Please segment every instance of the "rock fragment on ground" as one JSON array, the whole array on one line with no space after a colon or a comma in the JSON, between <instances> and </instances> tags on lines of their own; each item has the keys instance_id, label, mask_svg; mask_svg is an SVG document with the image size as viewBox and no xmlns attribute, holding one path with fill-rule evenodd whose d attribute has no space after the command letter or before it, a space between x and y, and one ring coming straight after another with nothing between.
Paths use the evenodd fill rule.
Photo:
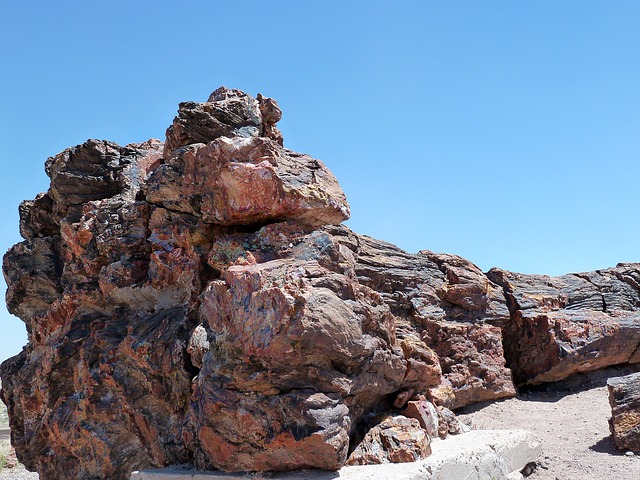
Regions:
<instances>
[{"instance_id":1,"label":"rock fragment on ground","mask_svg":"<svg viewBox=\"0 0 640 480\"><path fill-rule=\"evenodd\" d=\"M347 460L346 465L365 465L391 463L408 463L417 461L425 458L431 454L431 439L428 433L420 424L418 420L398 415L383 420L368 431L362 441L356 447Z\"/></svg>"},{"instance_id":2,"label":"rock fragment on ground","mask_svg":"<svg viewBox=\"0 0 640 480\"><path fill-rule=\"evenodd\" d=\"M609 422L610 427L616 446L622 450L628 450L636 453L640 452L640 373L636 373L620 377L615 377L608 379L607 384L609 395L609 400L612 411L612 416Z\"/></svg>"}]
</instances>

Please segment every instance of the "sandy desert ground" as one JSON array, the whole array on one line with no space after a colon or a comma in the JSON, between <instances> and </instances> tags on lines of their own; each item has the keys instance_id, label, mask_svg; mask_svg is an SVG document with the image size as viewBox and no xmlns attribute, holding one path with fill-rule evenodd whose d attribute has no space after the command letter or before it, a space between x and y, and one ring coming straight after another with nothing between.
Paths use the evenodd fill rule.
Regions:
<instances>
[{"instance_id":1,"label":"sandy desert ground","mask_svg":"<svg viewBox=\"0 0 640 480\"><path fill-rule=\"evenodd\" d=\"M614 367L587 374L577 375L565 381L529 389L521 389L518 397L491 404L481 404L468 407L458 412L463 420L472 422L476 428L497 429L523 428L535 432L543 442L544 455L538 461L538 466L528 478L532 480L587 480L591 479L640 480L640 456L629 456L615 448L608 424L611 414L606 383L608 377L624 375L639 370L628 367Z\"/></svg>"}]
</instances>

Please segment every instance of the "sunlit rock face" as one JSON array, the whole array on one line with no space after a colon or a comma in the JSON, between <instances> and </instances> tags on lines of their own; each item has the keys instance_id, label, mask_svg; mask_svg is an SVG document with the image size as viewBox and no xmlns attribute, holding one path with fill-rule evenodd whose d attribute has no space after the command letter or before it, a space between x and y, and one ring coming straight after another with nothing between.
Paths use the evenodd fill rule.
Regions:
<instances>
[{"instance_id":1,"label":"sunlit rock face","mask_svg":"<svg viewBox=\"0 0 640 480\"><path fill-rule=\"evenodd\" d=\"M429 454L430 436L456 430L433 420L453 408L516 394L503 351L504 344L520 381L554 378L577 369L554 367L554 342L545 340L532 367L521 346L545 335L544 329L530 336L523 319L559 309L571 321L566 305L538 299L540 305L527 310L528 281L506 271L486 275L464 258L424 251L412 255L394 246L351 231L341 223L349 217L349 205L336 179L320 160L286 149L276 124L282 116L275 100L221 87L205 103L183 102L163 142L156 140L124 146L92 139L46 160L46 170L52 182L48 191L20 205L20 231L25 240L8 250L3 263L9 311L24 320L30 341L20 354L1 364L2 398L8 407L13 440L19 459L43 479L127 479L131 470L180 464L231 471L293 470L303 468L337 469L347 462L411 461ZM637 266L627 265L589 283L605 293L608 278L616 292L605 313L612 328L599 330L602 336L621 331L638 307ZM603 314L599 305L587 300L578 309L593 325ZM566 336L567 327L546 335Z\"/></svg>"}]
</instances>

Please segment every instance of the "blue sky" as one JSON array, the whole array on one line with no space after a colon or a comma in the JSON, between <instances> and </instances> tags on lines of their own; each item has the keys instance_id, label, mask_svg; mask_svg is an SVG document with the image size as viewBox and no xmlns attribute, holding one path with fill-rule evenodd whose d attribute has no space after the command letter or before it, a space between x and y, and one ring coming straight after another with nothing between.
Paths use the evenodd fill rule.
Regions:
<instances>
[{"instance_id":1,"label":"blue sky","mask_svg":"<svg viewBox=\"0 0 640 480\"><path fill-rule=\"evenodd\" d=\"M353 209L349 227L413 251L423 249L460 254L487 270L493 266L529 273L557 274L603 268L621 261L640 261L638 195L640 140L640 1L403 1L243 2L95 1L35 2L0 2L0 130L1 194L0 251L19 241L17 205L49 187L43 166L47 157L89 138L106 138L123 144L163 137L181 100L203 100L220 84L276 98L285 114L280 124L287 147L321 158L340 180ZM0 306L0 360L18 352L26 340L23 324Z\"/></svg>"}]
</instances>

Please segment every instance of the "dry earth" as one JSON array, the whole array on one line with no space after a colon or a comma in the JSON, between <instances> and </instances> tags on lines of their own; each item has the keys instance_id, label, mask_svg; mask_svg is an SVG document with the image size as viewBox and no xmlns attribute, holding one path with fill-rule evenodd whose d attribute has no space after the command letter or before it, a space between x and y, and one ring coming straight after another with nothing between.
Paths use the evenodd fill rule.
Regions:
<instances>
[{"instance_id":1,"label":"dry earth","mask_svg":"<svg viewBox=\"0 0 640 480\"><path fill-rule=\"evenodd\" d=\"M628 367L613 367L588 374L578 375L568 380L521 391L518 397L499 402L479 404L465 408L459 414L466 421L472 421L477 429L502 429L523 428L538 434L543 443L544 454L532 475L527 478L531 480L580 480L595 479L640 480L640 456L628 456L615 448L608 424L611 414L606 383L607 378L624 375L639 370Z\"/></svg>"},{"instance_id":2,"label":"dry earth","mask_svg":"<svg viewBox=\"0 0 640 480\"><path fill-rule=\"evenodd\" d=\"M611 413L606 386L606 378L623 375L640 370L640 368L614 367L589 374L579 375L569 380L521 391L519 397L497 402L480 404L468 407L459 412L462 419L481 429L504 429L523 428L535 432L543 442L544 454L529 480L580 480L597 479L640 480L640 456L627 456L615 448L608 427L608 419ZM19 467L0 471L0 480L37 480L38 476ZM6 414L3 404L0 408L0 439L7 438Z\"/></svg>"}]
</instances>

